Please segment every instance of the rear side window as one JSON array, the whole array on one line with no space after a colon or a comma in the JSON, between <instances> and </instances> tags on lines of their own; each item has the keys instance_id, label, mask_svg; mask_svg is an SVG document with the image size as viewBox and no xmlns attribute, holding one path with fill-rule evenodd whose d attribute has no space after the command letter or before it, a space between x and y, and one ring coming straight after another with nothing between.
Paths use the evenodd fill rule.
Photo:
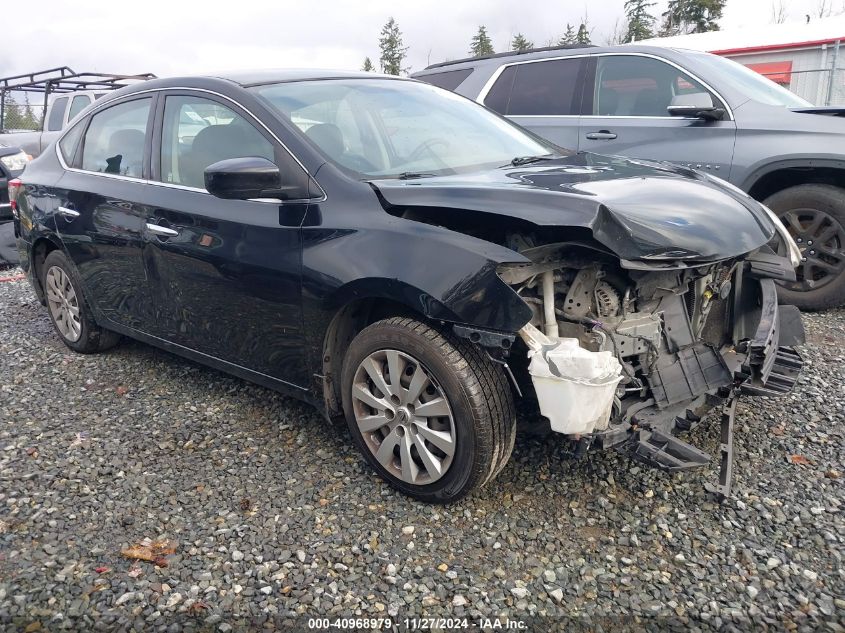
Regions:
<instances>
[{"instance_id":1,"label":"rear side window","mask_svg":"<svg viewBox=\"0 0 845 633\"><path fill-rule=\"evenodd\" d=\"M68 121L72 120L75 116L79 114L84 108L90 104L90 98L86 95L78 95L73 98L68 116Z\"/></svg>"},{"instance_id":2,"label":"rear side window","mask_svg":"<svg viewBox=\"0 0 845 633\"><path fill-rule=\"evenodd\" d=\"M62 129L64 118L64 114L66 110L68 101L68 97L62 97L56 99L53 103L51 108L47 126L47 131L58 131Z\"/></svg>"},{"instance_id":3,"label":"rear side window","mask_svg":"<svg viewBox=\"0 0 845 633\"><path fill-rule=\"evenodd\" d=\"M419 77L420 80L435 86L448 90L453 91L475 70L469 67L468 69L463 69L431 74Z\"/></svg>"},{"instance_id":4,"label":"rear side window","mask_svg":"<svg viewBox=\"0 0 845 633\"><path fill-rule=\"evenodd\" d=\"M578 114L580 107L580 74L582 66L581 58L552 60L518 64L505 69L500 76L485 100L485 104L501 113L511 116L562 115ZM507 91L509 95L503 112L502 102ZM507 90L509 83L511 88Z\"/></svg>"},{"instance_id":5,"label":"rear side window","mask_svg":"<svg viewBox=\"0 0 845 633\"><path fill-rule=\"evenodd\" d=\"M83 141L82 169L90 171L140 178L143 173L143 160L151 101L151 98L143 98L108 107L93 116Z\"/></svg>"},{"instance_id":6,"label":"rear side window","mask_svg":"<svg viewBox=\"0 0 845 633\"><path fill-rule=\"evenodd\" d=\"M59 143L59 149L66 164L71 167L76 167L75 160L80 139L84 130L84 121L80 121L70 130L66 133Z\"/></svg>"}]
</instances>

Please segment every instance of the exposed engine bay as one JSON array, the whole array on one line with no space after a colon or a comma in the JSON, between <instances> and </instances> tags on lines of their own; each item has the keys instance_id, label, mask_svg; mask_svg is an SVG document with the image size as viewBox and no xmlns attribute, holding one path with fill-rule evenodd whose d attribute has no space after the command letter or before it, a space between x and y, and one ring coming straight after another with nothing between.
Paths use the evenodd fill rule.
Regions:
<instances>
[{"instance_id":1,"label":"exposed engine bay","mask_svg":"<svg viewBox=\"0 0 845 633\"><path fill-rule=\"evenodd\" d=\"M695 426L709 409L722 404L731 409L739 393L775 395L790 391L801 368L801 359L790 347L804 341L796 308L777 305L774 279L793 275L790 263L764 248L742 258L699 264L676 260L628 263L599 248L586 244L534 244L520 236L512 238L513 246L533 263L500 267L499 274L532 309L533 317L519 334L529 350L531 376L543 415L551 420L552 428L594 448L618 447L645 462L672 471L706 464L710 457L674 436ZM578 415L583 405L602 412L588 421ZM554 386L567 392L563 399L555 399Z\"/></svg>"}]
</instances>

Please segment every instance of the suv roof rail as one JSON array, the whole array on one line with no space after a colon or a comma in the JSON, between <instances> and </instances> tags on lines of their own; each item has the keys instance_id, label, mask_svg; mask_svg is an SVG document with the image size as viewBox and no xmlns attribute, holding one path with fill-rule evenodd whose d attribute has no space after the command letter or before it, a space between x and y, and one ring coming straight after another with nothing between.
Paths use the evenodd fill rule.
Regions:
<instances>
[{"instance_id":1,"label":"suv roof rail","mask_svg":"<svg viewBox=\"0 0 845 633\"><path fill-rule=\"evenodd\" d=\"M465 58L432 64L422 70L427 70L455 65L468 62L478 61L496 58L514 56L547 51L595 48L595 45L589 44L568 44L562 45L534 48L523 51L510 51L474 57Z\"/></svg>"},{"instance_id":2,"label":"suv roof rail","mask_svg":"<svg viewBox=\"0 0 845 633\"><path fill-rule=\"evenodd\" d=\"M110 90L120 88L135 82L155 79L156 75L149 73L134 75L125 75L89 72L78 73L69 67L63 66L45 70L0 78L0 93L15 91L42 93L64 93L85 90L97 89Z\"/></svg>"}]
</instances>

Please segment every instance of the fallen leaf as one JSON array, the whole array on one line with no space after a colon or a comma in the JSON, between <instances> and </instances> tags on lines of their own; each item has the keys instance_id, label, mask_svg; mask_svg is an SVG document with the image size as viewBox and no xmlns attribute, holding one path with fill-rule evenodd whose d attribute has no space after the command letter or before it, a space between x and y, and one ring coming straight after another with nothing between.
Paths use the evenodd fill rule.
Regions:
<instances>
[{"instance_id":1,"label":"fallen leaf","mask_svg":"<svg viewBox=\"0 0 845 633\"><path fill-rule=\"evenodd\" d=\"M34 621L25 627L24 631L27 633L32 633L36 631L41 631L42 626L40 621Z\"/></svg>"},{"instance_id":2,"label":"fallen leaf","mask_svg":"<svg viewBox=\"0 0 845 633\"><path fill-rule=\"evenodd\" d=\"M38 451L37 447L31 447L26 449L27 454L31 457L36 458L38 457Z\"/></svg>"},{"instance_id":3,"label":"fallen leaf","mask_svg":"<svg viewBox=\"0 0 845 633\"><path fill-rule=\"evenodd\" d=\"M99 574L105 573L111 571L110 567L104 566L99 566L95 568L95 572Z\"/></svg>"},{"instance_id":4,"label":"fallen leaf","mask_svg":"<svg viewBox=\"0 0 845 633\"><path fill-rule=\"evenodd\" d=\"M246 512L250 510L252 506L252 501L248 498L242 498L240 501L240 508L242 512Z\"/></svg>"},{"instance_id":5,"label":"fallen leaf","mask_svg":"<svg viewBox=\"0 0 845 633\"><path fill-rule=\"evenodd\" d=\"M776 436L780 436L784 435L785 431L785 429L783 426L779 425L779 426L772 427L771 432L772 434Z\"/></svg>"},{"instance_id":6,"label":"fallen leaf","mask_svg":"<svg viewBox=\"0 0 845 633\"><path fill-rule=\"evenodd\" d=\"M142 574L142 569L139 567L133 567L126 573L131 577L136 578Z\"/></svg>"},{"instance_id":7,"label":"fallen leaf","mask_svg":"<svg viewBox=\"0 0 845 633\"><path fill-rule=\"evenodd\" d=\"M148 544L143 543L139 543L121 551L121 555L127 558L134 559L143 560L154 563L160 567L166 567L167 563L164 557L176 552L176 545L166 540L161 541L155 541Z\"/></svg>"},{"instance_id":8,"label":"fallen leaf","mask_svg":"<svg viewBox=\"0 0 845 633\"><path fill-rule=\"evenodd\" d=\"M123 386L124 385L119 385L116 389L117 394L121 396L122 396L126 395L128 391L127 387Z\"/></svg>"},{"instance_id":9,"label":"fallen leaf","mask_svg":"<svg viewBox=\"0 0 845 633\"><path fill-rule=\"evenodd\" d=\"M188 610L191 614L196 615L203 611L209 608L207 604L201 601L198 601L191 604L188 608Z\"/></svg>"},{"instance_id":10,"label":"fallen leaf","mask_svg":"<svg viewBox=\"0 0 845 633\"><path fill-rule=\"evenodd\" d=\"M327 505L328 505L329 502L328 499L322 498L319 501L319 505L323 507Z\"/></svg>"},{"instance_id":11,"label":"fallen leaf","mask_svg":"<svg viewBox=\"0 0 845 633\"><path fill-rule=\"evenodd\" d=\"M833 469L826 471L825 476L830 479L838 479L841 477L841 473L836 470Z\"/></svg>"},{"instance_id":12,"label":"fallen leaf","mask_svg":"<svg viewBox=\"0 0 845 633\"><path fill-rule=\"evenodd\" d=\"M280 593L284 594L288 594L290 593L292 589L291 586L286 586L282 588Z\"/></svg>"},{"instance_id":13,"label":"fallen leaf","mask_svg":"<svg viewBox=\"0 0 845 633\"><path fill-rule=\"evenodd\" d=\"M800 465L812 465L812 461L802 455L794 454L789 456L789 462L793 464Z\"/></svg>"}]
</instances>

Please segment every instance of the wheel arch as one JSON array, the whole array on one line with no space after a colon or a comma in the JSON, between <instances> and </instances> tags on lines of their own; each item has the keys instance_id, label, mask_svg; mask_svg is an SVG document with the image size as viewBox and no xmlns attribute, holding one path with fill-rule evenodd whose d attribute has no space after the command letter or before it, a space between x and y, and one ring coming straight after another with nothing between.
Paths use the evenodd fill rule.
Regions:
<instances>
[{"instance_id":1,"label":"wheel arch","mask_svg":"<svg viewBox=\"0 0 845 633\"><path fill-rule=\"evenodd\" d=\"M42 305L46 304L44 292L41 282L43 264L50 252L57 250L63 250L60 240L56 237L51 235L40 235L33 243L30 250L30 264L32 273L31 276L36 294Z\"/></svg>"},{"instance_id":2,"label":"wheel arch","mask_svg":"<svg viewBox=\"0 0 845 633\"><path fill-rule=\"evenodd\" d=\"M791 187L806 184L827 184L845 189L845 161L829 160L795 159L774 162L759 168L748 178L741 188L748 192L750 196L759 201L763 201L770 196Z\"/></svg>"}]
</instances>

